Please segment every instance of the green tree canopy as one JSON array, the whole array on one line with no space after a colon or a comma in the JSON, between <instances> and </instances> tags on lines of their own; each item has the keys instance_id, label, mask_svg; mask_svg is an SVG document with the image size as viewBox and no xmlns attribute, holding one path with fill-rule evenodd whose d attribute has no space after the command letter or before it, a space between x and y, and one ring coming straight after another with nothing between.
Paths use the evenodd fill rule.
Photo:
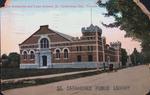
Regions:
<instances>
[{"instance_id":1,"label":"green tree canopy","mask_svg":"<svg viewBox=\"0 0 150 95\"><path fill-rule=\"evenodd\" d=\"M9 56L8 58L7 54L3 54L2 57L2 63L3 67L7 67L9 64L9 59L8 61Z\"/></svg>"},{"instance_id":2,"label":"green tree canopy","mask_svg":"<svg viewBox=\"0 0 150 95\"><path fill-rule=\"evenodd\" d=\"M20 55L17 53L13 52L9 54L9 60L12 68L13 67L19 67L20 59Z\"/></svg>"},{"instance_id":3,"label":"green tree canopy","mask_svg":"<svg viewBox=\"0 0 150 95\"><path fill-rule=\"evenodd\" d=\"M150 21L149 19L142 11L133 1L134 0L107 0L107 2L106 3L102 3L101 0L99 0L98 4L101 8L102 7L106 8L107 12L106 14L105 12L105 16L109 17L112 16L115 18L115 21L107 25L108 24L102 23L102 24L107 27L114 28L112 27L117 27L121 29L126 31L126 33L125 37L130 37L141 42L141 44L142 50L145 55L145 60L150 62Z\"/></svg>"},{"instance_id":4,"label":"green tree canopy","mask_svg":"<svg viewBox=\"0 0 150 95\"><path fill-rule=\"evenodd\" d=\"M11 53L10 52L8 56L5 54L2 55L2 67L7 68L16 68L17 67L18 69L20 62L20 55L18 53L12 52Z\"/></svg>"},{"instance_id":5,"label":"green tree canopy","mask_svg":"<svg viewBox=\"0 0 150 95\"><path fill-rule=\"evenodd\" d=\"M121 49L121 58L122 66L126 66L127 61L128 57L127 53L125 49Z\"/></svg>"},{"instance_id":6,"label":"green tree canopy","mask_svg":"<svg viewBox=\"0 0 150 95\"><path fill-rule=\"evenodd\" d=\"M131 60L133 65L138 65L139 63L142 64L143 62L143 56L140 52L139 53L135 47L134 50L131 55Z\"/></svg>"}]
</instances>

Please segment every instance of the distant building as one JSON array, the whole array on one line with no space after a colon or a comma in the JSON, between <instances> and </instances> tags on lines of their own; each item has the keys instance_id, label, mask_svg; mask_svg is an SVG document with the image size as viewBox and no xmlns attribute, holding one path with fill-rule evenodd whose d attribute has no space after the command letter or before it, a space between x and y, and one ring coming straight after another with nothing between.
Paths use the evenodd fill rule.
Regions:
<instances>
[{"instance_id":1,"label":"distant building","mask_svg":"<svg viewBox=\"0 0 150 95\"><path fill-rule=\"evenodd\" d=\"M82 35L80 38L71 36L49 29L48 25L40 26L40 29L38 30L18 46L20 47L21 61L20 68L92 68L101 67L104 62L108 65L108 63L110 64L118 65L120 61L120 54L121 44L120 42L116 42L109 44L111 45L106 44L106 38L101 36L102 32L102 31L98 26L94 26L92 23L90 26L86 28L84 27L80 30L82 31Z\"/></svg>"}]
</instances>

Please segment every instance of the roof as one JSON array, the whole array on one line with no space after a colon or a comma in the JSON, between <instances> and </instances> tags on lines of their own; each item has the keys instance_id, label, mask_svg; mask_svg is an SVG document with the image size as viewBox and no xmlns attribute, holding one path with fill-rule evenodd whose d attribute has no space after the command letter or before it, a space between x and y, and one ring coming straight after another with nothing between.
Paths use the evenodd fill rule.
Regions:
<instances>
[{"instance_id":1,"label":"roof","mask_svg":"<svg viewBox=\"0 0 150 95\"><path fill-rule=\"evenodd\" d=\"M43 25L43 26L40 26L40 29L37 30L36 32L32 34L30 37L27 38L25 41L22 42L21 44L18 45L21 45L25 43L31 42L30 43L35 43L38 38L38 37L35 37L34 35L41 35L41 34L47 34L51 32L53 32L63 37L63 38L65 38L66 40L72 41L73 37L71 36L66 34L61 33L48 28L48 25ZM34 37L33 36L34 36ZM32 39L31 39L32 38Z\"/></svg>"},{"instance_id":2,"label":"roof","mask_svg":"<svg viewBox=\"0 0 150 95\"><path fill-rule=\"evenodd\" d=\"M66 34L55 31L56 33L65 38L71 41L73 40L71 39L75 38L71 36Z\"/></svg>"}]
</instances>

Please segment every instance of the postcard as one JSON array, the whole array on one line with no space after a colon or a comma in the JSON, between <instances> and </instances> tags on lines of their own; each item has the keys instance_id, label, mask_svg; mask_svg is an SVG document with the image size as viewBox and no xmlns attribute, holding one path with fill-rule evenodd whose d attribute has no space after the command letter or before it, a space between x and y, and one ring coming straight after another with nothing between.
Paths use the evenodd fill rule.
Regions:
<instances>
[{"instance_id":1,"label":"postcard","mask_svg":"<svg viewBox=\"0 0 150 95\"><path fill-rule=\"evenodd\" d=\"M1 76L0 95L150 95L150 0L0 0L0 60Z\"/></svg>"}]
</instances>

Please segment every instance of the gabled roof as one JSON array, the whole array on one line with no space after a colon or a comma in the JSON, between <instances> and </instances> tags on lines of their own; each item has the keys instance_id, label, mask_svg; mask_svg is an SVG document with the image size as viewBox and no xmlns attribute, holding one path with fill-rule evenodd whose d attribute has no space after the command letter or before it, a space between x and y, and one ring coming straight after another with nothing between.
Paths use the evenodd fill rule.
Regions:
<instances>
[{"instance_id":1,"label":"gabled roof","mask_svg":"<svg viewBox=\"0 0 150 95\"><path fill-rule=\"evenodd\" d=\"M38 39L37 37L32 38L34 35L42 35L42 34L47 34L51 32L57 33L55 33L66 39L66 40L68 40L68 41L72 41L73 37L69 35L58 32L48 28L48 25L43 25L43 26L40 26L40 29L37 30L35 33L32 34L31 36L21 43L21 44L18 45L21 45L27 42L27 41L34 41ZM32 38L32 39L31 38Z\"/></svg>"}]
</instances>

